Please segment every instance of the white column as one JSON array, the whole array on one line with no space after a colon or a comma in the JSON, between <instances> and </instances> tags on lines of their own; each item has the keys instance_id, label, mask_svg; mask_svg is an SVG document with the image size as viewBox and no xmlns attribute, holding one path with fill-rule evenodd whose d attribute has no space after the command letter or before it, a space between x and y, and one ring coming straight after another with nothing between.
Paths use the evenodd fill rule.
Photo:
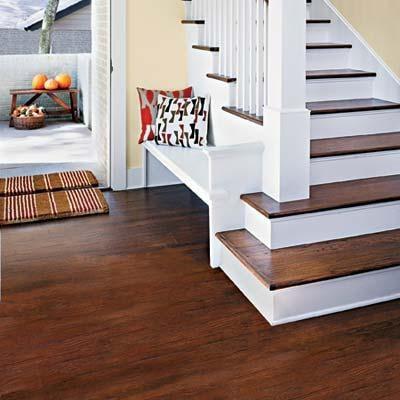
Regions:
<instances>
[{"instance_id":1,"label":"white column","mask_svg":"<svg viewBox=\"0 0 400 400\"><path fill-rule=\"evenodd\" d=\"M309 198L310 172L310 112L305 108L306 90L305 72L306 68L306 0L269 0L268 25L268 42L267 61L268 91L267 104L264 110L265 142L265 149L263 171L263 189L266 194L281 202Z\"/></svg>"}]
</instances>

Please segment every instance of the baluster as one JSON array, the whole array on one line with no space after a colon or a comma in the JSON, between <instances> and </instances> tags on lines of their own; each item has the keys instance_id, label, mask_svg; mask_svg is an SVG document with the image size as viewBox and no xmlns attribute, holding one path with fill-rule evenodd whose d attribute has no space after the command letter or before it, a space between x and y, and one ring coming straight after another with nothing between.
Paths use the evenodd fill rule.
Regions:
<instances>
[{"instance_id":1,"label":"baluster","mask_svg":"<svg viewBox=\"0 0 400 400\"><path fill-rule=\"evenodd\" d=\"M217 27L218 31L218 45L220 49L219 56L219 75L226 75L225 63L226 57L226 48L225 27L228 22L226 17L225 8L225 0L219 0L218 3Z\"/></svg>"},{"instance_id":2,"label":"baluster","mask_svg":"<svg viewBox=\"0 0 400 400\"><path fill-rule=\"evenodd\" d=\"M249 56L248 60L249 72L249 82L248 84L249 88L248 98L249 104L249 112L252 114L256 114L256 78L257 66L256 62L257 38L257 0L250 0L247 5L249 10L249 26L248 30L249 34L249 39L248 43L249 49Z\"/></svg>"},{"instance_id":3,"label":"baluster","mask_svg":"<svg viewBox=\"0 0 400 400\"><path fill-rule=\"evenodd\" d=\"M242 73L243 77L242 82L243 86L242 90L243 104L243 111L249 111L249 95L250 91L249 85L250 49L250 45L249 41L250 37L250 18L249 20L250 12L249 13L250 7L247 0L241 0L242 5L241 10L242 10L241 17L242 23L241 42L241 46L243 50L241 59L242 67Z\"/></svg>"},{"instance_id":4,"label":"baluster","mask_svg":"<svg viewBox=\"0 0 400 400\"><path fill-rule=\"evenodd\" d=\"M243 100L243 64L242 60L244 53L243 41L242 39L244 30L243 29L243 19L242 17L244 0L236 0L236 26L237 28L235 37L236 41L236 55L237 77L237 85L236 108L242 109L244 105Z\"/></svg>"},{"instance_id":5,"label":"baluster","mask_svg":"<svg viewBox=\"0 0 400 400\"><path fill-rule=\"evenodd\" d=\"M264 89L264 6L265 0L256 0L256 66L256 71L255 75L256 85L256 108L255 113L258 117L263 115Z\"/></svg>"}]
</instances>

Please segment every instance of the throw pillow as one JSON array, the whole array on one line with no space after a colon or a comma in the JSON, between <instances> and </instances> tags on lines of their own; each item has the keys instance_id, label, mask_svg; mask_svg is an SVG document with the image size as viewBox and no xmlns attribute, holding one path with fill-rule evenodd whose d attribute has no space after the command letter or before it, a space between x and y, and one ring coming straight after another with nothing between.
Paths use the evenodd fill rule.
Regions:
<instances>
[{"instance_id":1,"label":"throw pillow","mask_svg":"<svg viewBox=\"0 0 400 400\"><path fill-rule=\"evenodd\" d=\"M210 101L208 97L180 98L170 98L159 94L158 101L158 108L155 143L162 145L177 146L193 148L200 148L207 144L209 106Z\"/></svg>"},{"instance_id":2,"label":"throw pillow","mask_svg":"<svg viewBox=\"0 0 400 400\"><path fill-rule=\"evenodd\" d=\"M142 128L141 133L139 139L139 144L140 144L148 140L150 141L155 139L155 123L157 112L157 106L158 96L161 94L167 97L176 98L188 98L193 96L193 87L189 87L183 90L173 91L153 90L149 90L141 88L137 88L139 95L141 111Z\"/></svg>"}]
</instances>

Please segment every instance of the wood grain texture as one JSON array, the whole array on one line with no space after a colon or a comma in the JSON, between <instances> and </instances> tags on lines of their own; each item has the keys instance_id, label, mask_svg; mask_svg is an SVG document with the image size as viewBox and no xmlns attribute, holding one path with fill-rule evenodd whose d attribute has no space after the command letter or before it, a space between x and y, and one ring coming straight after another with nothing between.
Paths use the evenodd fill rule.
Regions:
<instances>
[{"instance_id":1,"label":"wood grain texture","mask_svg":"<svg viewBox=\"0 0 400 400\"><path fill-rule=\"evenodd\" d=\"M339 156L385 151L400 150L400 132L394 132L390 133L387 133L355 136L325 139L317 139L311 141L311 158L315 158Z\"/></svg>"},{"instance_id":2,"label":"wood grain texture","mask_svg":"<svg viewBox=\"0 0 400 400\"><path fill-rule=\"evenodd\" d=\"M306 80L327 79L353 78L377 77L375 72L371 72L353 69L347 68L343 69L319 70L312 70L306 72Z\"/></svg>"},{"instance_id":3,"label":"wood grain texture","mask_svg":"<svg viewBox=\"0 0 400 400\"><path fill-rule=\"evenodd\" d=\"M235 107L224 107L226 106L222 107L222 110L227 112L231 114L259 125L263 125L263 117L261 116L257 116L253 114L251 114Z\"/></svg>"},{"instance_id":4,"label":"wood grain texture","mask_svg":"<svg viewBox=\"0 0 400 400\"><path fill-rule=\"evenodd\" d=\"M221 271L210 269L208 265L208 209L184 187L165 188L105 194L111 207L110 216L2 229L3 298L0 307L0 398L6 400L253 400L279 399L292 400L385 400L398 398L400 367L400 302L394 302L287 325L271 328L254 308Z\"/></svg>"},{"instance_id":5,"label":"wood grain texture","mask_svg":"<svg viewBox=\"0 0 400 400\"><path fill-rule=\"evenodd\" d=\"M212 79L219 80L226 83L232 83L237 81L237 79L233 77L229 77L217 74L212 73L208 73L207 76L207 77Z\"/></svg>"},{"instance_id":6,"label":"wood grain texture","mask_svg":"<svg viewBox=\"0 0 400 400\"><path fill-rule=\"evenodd\" d=\"M400 104L392 102L374 98L369 99L356 99L342 100L326 101L310 102L306 103L306 108L310 110L312 115L324 114L343 113L370 111L386 110L393 109L400 109Z\"/></svg>"},{"instance_id":7,"label":"wood grain texture","mask_svg":"<svg viewBox=\"0 0 400 400\"><path fill-rule=\"evenodd\" d=\"M246 194L241 196L242 200L254 208L259 212L269 218L276 218L331 210L400 200L400 175L365 179L310 186L310 199L280 203L263 193Z\"/></svg>"},{"instance_id":8,"label":"wood grain texture","mask_svg":"<svg viewBox=\"0 0 400 400\"><path fill-rule=\"evenodd\" d=\"M199 45L193 45L192 48L195 49L205 51L215 52L219 52L219 47L214 47Z\"/></svg>"},{"instance_id":9,"label":"wood grain texture","mask_svg":"<svg viewBox=\"0 0 400 400\"><path fill-rule=\"evenodd\" d=\"M337 240L276 250L271 250L244 229L216 234L217 236L227 247L261 282L272 290L276 290L358 274L400 266L400 230L392 231L346 239Z\"/></svg>"}]
</instances>

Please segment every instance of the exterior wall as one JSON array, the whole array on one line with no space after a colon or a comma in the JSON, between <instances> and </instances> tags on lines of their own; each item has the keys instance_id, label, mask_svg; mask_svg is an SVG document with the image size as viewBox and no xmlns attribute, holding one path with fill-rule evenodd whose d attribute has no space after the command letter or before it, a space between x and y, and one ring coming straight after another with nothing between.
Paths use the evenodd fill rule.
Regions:
<instances>
[{"instance_id":1,"label":"exterior wall","mask_svg":"<svg viewBox=\"0 0 400 400\"><path fill-rule=\"evenodd\" d=\"M38 53L40 31L26 32L21 30L11 29L0 29L0 55L36 54ZM67 54L90 53L92 44L91 31L70 31L55 31L53 34L53 45L52 54Z\"/></svg>"},{"instance_id":2,"label":"exterior wall","mask_svg":"<svg viewBox=\"0 0 400 400\"><path fill-rule=\"evenodd\" d=\"M128 118L127 127L128 167L141 167L141 149L137 142L141 126L138 96L136 90L137 86L148 88L173 89L179 89L185 87L187 80L186 36L184 27L179 23L184 17L184 2L177 0L168 1L164 0L155 0L135 1L127 0L127 7L127 114Z\"/></svg>"},{"instance_id":3,"label":"exterior wall","mask_svg":"<svg viewBox=\"0 0 400 400\"><path fill-rule=\"evenodd\" d=\"M378 1L370 0L332 0L332 2L344 16L364 38L376 52L389 66L398 77L400 77L400 53L398 49L398 44L400 41L400 26L399 22L400 8L400 2L391 0L382 0Z\"/></svg>"},{"instance_id":4,"label":"exterior wall","mask_svg":"<svg viewBox=\"0 0 400 400\"><path fill-rule=\"evenodd\" d=\"M12 56L8 55L6 56L0 56L0 73L2 77L2 84L0 87L0 120L5 121L9 119L11 99L9 93L10 89L17 89L30 88L32 79L36 74L43 73L49 76L55 76L61 72L68 72L73 78L73 86L80 88L80 109L85 112L84 117L85 121L90 124L90 97L90 77L87 73L87 64L90 63L90 55L16 55ZM37 103L47 107L54 107L54 103L42 96ZM18 100L18 104L22 104L28 97L21 96ZM78 65L82 70L81 76L79 76ZM66 97L65 101L70 101Z\"/></svg>"},{"instance_id":5,"label":"exterior wall","mask_svg":"<svg viewBox=\"0 0 400 400\"><path fill-rule=\"evenodd\" d=\"M73 13L62 18L56 21L54 25L54 30L57 31L57 30L66 31L70 30L75 31L79 30L90 31L91 29L91 5L82 8Z\"/></svg>"},{"instance_id":6,"label":"exterior wall","mask_svg":"<svg viewBox=\"0 0 400 400\"><path fill-rule=\"evenodd\" d=\"M105 174L100 179L108 184L106 175L109 170L110 117L110 18L110 0L96 0L93 5L92 23L93 39L92 68L92 126L95 137L97 154L99 162L102 166Z\"/></svg>"}]
</instances>

